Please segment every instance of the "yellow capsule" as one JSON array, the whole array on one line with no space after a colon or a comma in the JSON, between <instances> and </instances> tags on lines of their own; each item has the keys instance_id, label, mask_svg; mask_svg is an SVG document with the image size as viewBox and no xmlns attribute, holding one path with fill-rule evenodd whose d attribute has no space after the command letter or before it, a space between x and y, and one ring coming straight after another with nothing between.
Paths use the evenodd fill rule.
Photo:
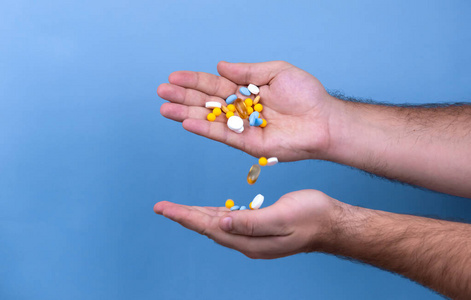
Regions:
<instances>
[{"instance_id":1,"label":"yellow capsule","mask_svg":"<svg viewBox=\"0 0 471 300\"><path fill-rule=\"evenodd\" d=\"M264 166L268 165L267 164L267 159L266 157L263 157L259 158L259 165Z\"/></svg>"},{"instance_id":2,"label":"yellow capsule","mask_svg":"<svg viewBox=\"0 0 471 300\"><path fill-rule=\"evenodd\" d=\"M225 206L225 207L229 209L235 205L233 200L232 199L228 199L227 201L226 199Z\"/></svg>"},{"instance_id":3,"label":"yellow capsule","mask_svg":"<svg viewBox=\"0 0 471 300\"><path fill-rule=\"evenodd\" d=\"M264 109L263 108L262 104L259 103L254 106L254 110L260 112Z\"/></svg>"},{"instance_id":4,"label":"yellow capsule","mask_svg":"<svg viewBox=\"0 0 471 300\"><path fill-rule=\"evenodd\" d=\"M216 115L212 113L209 113L207 116L207 120L213 122L211 121L215 121L216 117Z\"/></svg>"},{"instance_id":5,"label":"yellow capsule","mask_svg":"<svg viewBox=\"0 0 471 300\"><path fill-rule=\"evenodd\" d=\"M253 104L253 100L250 98L246 98L244 102L247 108L252 106Z\"/></svg>"},{"instance_id":6,"label":"yellow capsule","mask_svg":"<svg viewBox=\"0 0 471 300\"><path fill-rule=\"evenodd\" d=\"M247 106L247 111L248 115L252 114L253 113L253 109L250 105L248 108Z\"/></svg>"},{"instance_id":7,"label":"yellow capsule","mask_svg":"<svg viewBox=\"0 0 471 300\"><path fill-rule=\"evenodd\" d=\"M224 113L225 113L229 112L228 108L226 106L222 106L221 108Z\"/></svg>"},{"instance_id":8,"label":"yellow capsule","mask_svg":"<svg viewBox=\"0 0 471 300\"><path fill-rule=\"evenodd\" d=\"M228 110L234 112L236 111L236 109L234 105L233 104L229 104L227 107Z\"/></svg>"},{"instance_id":9,"label":"yellow capsule","mask_svg":"<svg viewBox=\"0 0 471 300\"><path fill-rule=\"evenodd\" d=\"M259 165L258 164L254 164L250 169L247 178L247 182L252 185L253 184L256 182L260 174L261 169Z\"/></svg>"},{"instance_id":10,"label":"yellow capsule","mask_svg":"<svg viewBox=\"0 0 471 300\"><path fill-rule=\"evenodd\" d=\"M259 126L263 128L267 126L267 121L264 119L262 119L263 121L261 125Z\"/></svg>"},{"instance_id":11,"label":"yellow capsule","mask_svg":"<svg viewBox=\"0 0 471 300\"><path fill-rule=\"evenodd\" d=\"M217 116L221 115L222 112L220 108L217 107L213 109L213 113L216 117Z\"/></svg>"},{"instance_id":12,"label":"yellow capsule","mask_svg":"<svg viewBox=\"0 0 471 300\"><path fill-rule=\"evenodd\" d=\"M259 104L260 99L260 95L257 95L253 101L253 103L255 106L258 102Z\"/></svg>"},{"instance_id":13,"label":"yellow capsule","mask_svg":"<svg viewBox=\"0 0 471 300\"><path fill-rule=\"evenodd\" d=\"M234 105L237 111L240 118L244 119L248 118L247 108L246 107L243 101L239 98L238 98L234 101Z\"/></svg>"},{"instance_id":14,"label":"yellow capsule","mask_svg":"<svg viewBox=\"0 0 471 300\"><path fill-rule=\"evenodd\" d=\"M230 111L229 110L226 114L226 118L228 119L233 116L234 116L234 112Z\"/></svg>"}]
</instances>

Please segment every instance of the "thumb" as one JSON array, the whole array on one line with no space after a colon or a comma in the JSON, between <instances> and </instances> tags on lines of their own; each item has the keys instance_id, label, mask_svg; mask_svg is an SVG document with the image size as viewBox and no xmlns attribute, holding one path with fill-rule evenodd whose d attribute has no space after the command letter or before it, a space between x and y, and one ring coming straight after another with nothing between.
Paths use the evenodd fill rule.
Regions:
<instances>
[{"instance_id":1,"label":"thumb","mask_svg":"<svg viewBox=\"0 0 471 300\"><path fill-rule=\"evenodd\" d=\"M286 219L277 212L276 205L271 206L263 209L252 211L247 210L241 211L234 211L227 214L219 220L219 227L223 230L230 233L251 236L262 236L285 235L291 234L288 231L288 227L284 221Z\"/></svg>"},{"instance_id":2,"label":"thumb","mask_svg":"<svg viewBox=\"0 0 471 300\"><path fill-rule=\"evenodd\" d=\"M222 76L240 85L247 85L251 83L259 86L268 84L278 73L288 68L292 67L292 65L283 61L274 61L258 63L231 63L223 61L220 61L217 66L218 73Z\"/></svg>"}]
</instances>

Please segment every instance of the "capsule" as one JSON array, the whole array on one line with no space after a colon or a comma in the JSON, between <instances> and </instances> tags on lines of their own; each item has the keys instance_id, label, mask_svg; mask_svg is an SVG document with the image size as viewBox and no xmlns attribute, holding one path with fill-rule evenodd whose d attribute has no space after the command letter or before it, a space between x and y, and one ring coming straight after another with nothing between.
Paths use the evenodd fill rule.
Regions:
<instances>
[{"instance_id":1,"label":"capsule","mask_svg":"<svg viewBox=\"0 0 471 300\"><path fill-rule=\"evenodd\" d=\"M260 174L261 169L259 165L258 164L254 164L250 169L247 178L247 182L252 185L253 184L256 182Z\"/></svg>"},{"instance_id":2,"label":"capsule","mask_svg":"<svg viewBox=\"0 0 471 300\"><path fill-rule=\"evenodd\" d=\"M233 103L238 113L240 118L244 119L248 118L248 112L243 100L239 98L237 98Z\"/></svg>"}]
</instances>

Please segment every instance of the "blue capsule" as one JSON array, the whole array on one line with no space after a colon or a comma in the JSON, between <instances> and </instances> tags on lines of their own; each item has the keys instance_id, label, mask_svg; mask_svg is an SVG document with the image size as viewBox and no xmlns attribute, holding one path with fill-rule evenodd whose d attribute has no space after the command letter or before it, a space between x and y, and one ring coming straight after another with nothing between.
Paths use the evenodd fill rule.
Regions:
<instances>
[{"instance_id":1,"label":"blue capsule","mask_svg":"<svg viewBox=\"0 0 471 300\"><path fill-rule=\"evenodd\" d=\"M226 98L226 103L228 104L232 104L237 98L238 97L234 94L231 95Z\"/></svg>"},{"instance_id":2,"label":"blue capsule","mask_svg":"<svg viewBox=\"0 0 471 300\"><path fill-rule=\"evenodd\" d=\"M239 90L241 94L245 95L246 96L250 96L251 94L251 93L247 87L241 87Z\"/></svg>"},{"instance_id":3,"label":"blue capsule","mask_svg":"<svg viewBox=\"0 0 471 300\"><path fill-rule=\"evenodd\" d=\"M231 207L230 210L233 211L241 209L239 208L241 207L235 205Z\"/></svg>"}]
</instances>

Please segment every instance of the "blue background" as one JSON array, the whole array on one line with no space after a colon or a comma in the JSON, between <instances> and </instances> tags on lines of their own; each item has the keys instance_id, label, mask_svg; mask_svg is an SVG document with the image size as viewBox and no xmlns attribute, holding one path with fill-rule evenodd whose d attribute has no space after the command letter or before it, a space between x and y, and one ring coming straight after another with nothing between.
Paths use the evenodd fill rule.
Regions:
<instances>
[{"instance_id":1,"label":"blue background","mask_svg":"<svg viewBox=\"0 0 471 300\"><path fill-rule=\"evenodd\" d=\"M19 1L0 1L0 299L426 299L441 298L432 292L406 279L372 267L321 254L304 254L276 260L251 260L239 253L225 248L154 213L152 207L160 199L195 205L221 206L228 197L247 203L258 193L265 194L267 206L287 192L307 188L318 189L344 202L393 212L436 216L470 221L471 201L389 182L337 164L315 161L284 163L265 170L255 186L248 186L245 181L246 172L256 159L229 147L188 133L177 123L165 119L158 113L162 102L155 90L175 70L192 70L216 73L216 63L221 60L249 62L285 60L317 76L328 89L340 90L347 95L394 103L414 103L470 101L471 89L471 5L469 1L288 1L105 1Z\"/></svg>"}]
</instances>

